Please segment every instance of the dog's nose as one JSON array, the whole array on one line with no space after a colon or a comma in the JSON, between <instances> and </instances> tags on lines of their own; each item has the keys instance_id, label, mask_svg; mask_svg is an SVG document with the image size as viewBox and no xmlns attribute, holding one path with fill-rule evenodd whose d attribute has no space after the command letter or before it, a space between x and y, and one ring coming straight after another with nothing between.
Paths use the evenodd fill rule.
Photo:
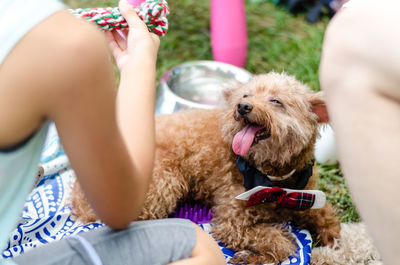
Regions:
<instances>
[{"instance_id":1,"label":"dog's nose","mask_svg":"<svg viewBox=\"0 0 400 265\"><path fill-rule=\"evenodd\" d=\"M253 107L250 103L246 102L239 102L237 106L237 110L240 115L245 115L251 112L253 108Z\"/></svg>"}]
</instances>

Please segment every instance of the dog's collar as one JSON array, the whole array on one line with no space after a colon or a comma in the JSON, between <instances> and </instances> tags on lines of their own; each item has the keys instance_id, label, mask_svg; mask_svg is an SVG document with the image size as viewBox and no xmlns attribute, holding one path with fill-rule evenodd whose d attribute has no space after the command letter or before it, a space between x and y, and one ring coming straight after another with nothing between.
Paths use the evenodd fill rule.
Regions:
<instances>
[{"instance_id":1,"label":"dog's collar","mask_svg":"<svg viewBox=\"0 0 400 265\"><path fill-rule=\"evenodd\" d=\"M293 176L293 175L296 171L296 169L293 169L292 171L287 174L283 176L275 176L267 175L270 180L274 182L277 182L286 180ZM262 173L259 169L256 170L260 171ZM264 175L266 175L265 173Z\"/></svg>"},{"instance_id":2,"label":"dog's collar","mask_svg":"<svg viewBox=\"0 0 400 265\"><path fill-rule=\"evenodd\" d=\"M273 179L277 178L276 177L271 180L271 177L265 174L264 174L254 167L250 165L239 155L236 162L237 167L243 176L244 178L244 185L247 190L249 190L257 186L265 186L272 187L277 186L282 188L299 189L304 189L313 173L312 169L314 161L309 165L300 171L293 171L286 175L284 179L292 178L296 178L294 184L287 186L284 184L282 185Z\"/></svg>"}]
</instances>

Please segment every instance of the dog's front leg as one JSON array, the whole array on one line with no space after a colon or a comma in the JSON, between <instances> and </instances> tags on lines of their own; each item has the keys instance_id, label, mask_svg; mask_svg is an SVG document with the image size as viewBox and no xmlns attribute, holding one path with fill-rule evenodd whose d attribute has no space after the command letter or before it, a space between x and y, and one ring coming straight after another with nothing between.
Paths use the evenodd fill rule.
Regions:
<instances>
[{"instance_id":1,"label":"dog's front leg","mask_svg":"<svg viewBox=\"0 0 400 265\"><path fill-rule=\"evenodd\" d=\"M334 209L328 202L324 207L320 209L313 209L302 212L297 212L298 216L295 221L298 226L309 229L313 233L315 233L317 237L316 239L323 245L333 246L335 239L339 238L340 234L340 222L336 215Z\"/></svg>"},{"instance_id":2,"label":"dog's front leg","mask_svg":"<svg viewBox=\"0 0 400 265\"><path fill-rule=\"evenodd\" d=\"M212 233L214 237L222 242L228 247L240 252L238 252L230 262L236 264L241 263L252 264L269 263L273 262L276 263L287 258L287 257L295 252L296 249L294 236L281 224L266 223L262 212L258 209L254 207L246 207L245 202L236 200L232 198L226 198L225 203L217 205L213 208L214 212ZM225 201L221 199L216 200L220 202Z\"/></svg>"},{"instance_id":3,"label":"dog's front leg","mask_svg":"<svg viewBox=\"0 0 400 265\"><path fill-rule=\"evenodd\" d=\"M161 167L156 165L153 172L153 178L146 196L143 208L139 218L140 220L157 219L165 218L175 210L178 202L188 194L189 186L187 179L178 169L170 169Z\"/></svg>"}]
</instances>

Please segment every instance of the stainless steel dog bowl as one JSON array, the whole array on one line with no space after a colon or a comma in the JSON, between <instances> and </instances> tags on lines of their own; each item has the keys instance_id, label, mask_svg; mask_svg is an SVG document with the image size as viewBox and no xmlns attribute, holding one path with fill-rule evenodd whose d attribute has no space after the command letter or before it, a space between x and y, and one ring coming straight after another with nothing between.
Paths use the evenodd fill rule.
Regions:
<instances>
[{"instance_id":1,"label":"stainless steel dog bowl","mask_svg":"<svg viewBox=\"0 0 400 265\"><path fill-rule=\"evenodd\" d=\"M223 101L221 96L221 92L225 87L235 85L236 82L244 83L248 82L252 75L245 70L229 64L213 61L195 61L179 65L173 68L163 75L160 81L159 91L156 102L156 114L168 114L187 109L211 109L222 105Z\"/></svg>"}]
</instances>

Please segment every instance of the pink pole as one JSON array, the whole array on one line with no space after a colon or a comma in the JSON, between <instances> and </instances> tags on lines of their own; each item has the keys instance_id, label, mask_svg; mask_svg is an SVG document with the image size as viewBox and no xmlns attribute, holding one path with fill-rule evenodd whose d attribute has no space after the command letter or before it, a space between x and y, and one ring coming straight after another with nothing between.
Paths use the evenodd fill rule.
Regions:
<instances>
[{"instance_id":1,"label":"pink pole","mask_svg":"<svg viewBox=\"0 0 400 265\"><path fill-rule=\"evenodd\" d=\"M235 65L239 67L244 67L246 62L247 54L247 33L245 12L244 5L244 0L211 0L211 44L214 60L224 62Z\"/></svg>"},{"instance_id":2,"label":"pink pole","mask_svg":"<svg viewBox=\"0 0 400 265\"><path fill-rule=\"evenodd\" d=\"M135 7L140 5L141 3L145 1L146 0L127 0L131 5L135 6Z\"/></svg>"}]
</instances>

